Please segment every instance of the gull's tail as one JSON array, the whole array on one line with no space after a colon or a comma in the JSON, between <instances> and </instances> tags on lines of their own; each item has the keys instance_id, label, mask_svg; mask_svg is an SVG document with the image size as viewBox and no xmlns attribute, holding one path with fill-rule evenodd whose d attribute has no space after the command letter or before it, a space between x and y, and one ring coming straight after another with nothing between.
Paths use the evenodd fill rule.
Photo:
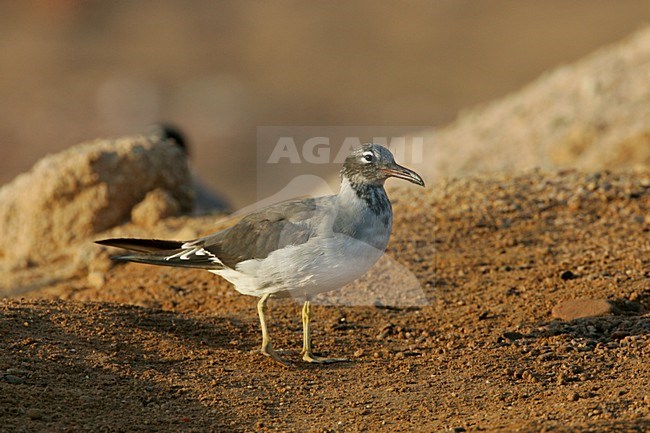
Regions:
<instances>
[{"instance_id":1,"label":"gull's tail","mask_svg":"<svg viewBox=\"0 0 650 433\"><path fill-rule=\"evenodd\" d=\"M136 254L127 254L110 257L114 260L119 261L127 261L153 265L194 268L207 269L223 269L223 265L219 259L208 251L196 246L190 246L186 243L181 241L176 241L152 239L142 239L116 238L96 241L94 242L101 245L116 247L136 252Z\"/></svg>"}]
</instances>

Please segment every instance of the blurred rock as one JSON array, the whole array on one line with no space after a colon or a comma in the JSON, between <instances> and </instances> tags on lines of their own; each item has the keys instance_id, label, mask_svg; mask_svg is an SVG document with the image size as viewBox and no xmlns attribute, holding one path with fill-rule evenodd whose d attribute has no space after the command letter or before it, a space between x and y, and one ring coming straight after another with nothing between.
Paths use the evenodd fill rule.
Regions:
<instances>
[{"instance_id":1,"label":"blurred rock","mask_svg":"<svg viewBox=\"0 0 650 433\"><path fill-rule=\"evenodd\" d=\"M133 207L142 201L149 192L161 188L176 204L178 212L190 212L193 204L193 194L190 175L184 154L177 146L163 141L156 141L140 136L107 140L100 140L72 147L60 153L45 157L31 169L0 189L0 258L9 269L50 262L61 256L67 247L87 240L94 235L129 220ZM170 212L170 205L158 211L158 217Z\"/></svg>"},{"instance_id":2,"label":"blurred rock","mask_svg":"<svg viewBox=\"0 0 650 433\"><path fill-rule=\"evenodd\" d=\"M100 272L90 272L87 277L87 284L91 287L97 289L102 288L105 283L105 274Z\"/></svg>"},{"instance_id":3,"label":"blurred rock","mask_svg":"<svg viewBox=\"0 0 650 433\"><path fill-rule=\"evenodd\" d=\"M176 216L181 212L181 206L170 193L160 187L146 194L144 199L133 208L131 214L131 220L136 224L147 227L153 227L161 220L167 217Z\"/></svg>"},{"instance_id":4,"label":"blurred rock","mask_svg":"<svg viewBox=\"0 0 650 433\"><path fill-rule=\"evenodd\" d=\"M566 321L582 318L594 317L617 313L618 310L613 303L605 299L575 299L566 301L554 306L551 313L553 317Z\"/></svg>"}]
</instances>

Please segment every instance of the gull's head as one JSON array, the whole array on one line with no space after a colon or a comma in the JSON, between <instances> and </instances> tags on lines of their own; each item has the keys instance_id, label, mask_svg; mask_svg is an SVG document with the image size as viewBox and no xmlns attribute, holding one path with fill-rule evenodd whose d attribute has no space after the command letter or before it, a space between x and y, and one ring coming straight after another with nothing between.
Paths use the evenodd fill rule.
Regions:
<instances>
[{"instance_id":1,"label":"gull's head","mask_svg":"<svg viewBox=\"0 0 650 433\"><path fill-rule=\"evenodd\" d=\"M424 187L424 182L418 174L411 170L396 163L392 154L388 149L378 144L368 143L355 148L346 159L341 172L341 176L348 179L353 184L373 184L382 185L388 177L394 177L403 179Z\"/></svg>"}]
</instances>

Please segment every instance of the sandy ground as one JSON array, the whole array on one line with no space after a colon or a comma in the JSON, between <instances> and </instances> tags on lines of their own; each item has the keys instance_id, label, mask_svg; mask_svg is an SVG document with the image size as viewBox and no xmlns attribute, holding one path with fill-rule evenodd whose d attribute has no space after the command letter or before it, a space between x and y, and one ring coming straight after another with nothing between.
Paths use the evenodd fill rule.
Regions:
<instances>
[{"instance_id":1,"label":"sandy ground","mask_svg":"<svg viewBox=\"0 0 650 433\"><path fill-rule=\"evenodd\" d=\"M116 432L291 431L457 431L647 431L650 427L650 174L580 173L570 171L445 181L425 189L392 189L396 224L387 255L418 279L427 304L400 307L364 306L315 306L314 345L321 354L348 357L350 362L327 366L308 365L300 361L300 305L292 300L272 301L270 330L276 348L284 349L292 364L287 369L258 354L260 335L254 299L237 294L228 283L206 272L170 269L131 264L112 267L102 288L91 288L84 277L41 289L22 299L3 299L0 306L0 432L70 431ZM551 318L551 307L564 300L583 297L610 300L617 304L616 314L565 322ZM395 280L374 269L351 289L399 288Z\"/></svg>"}]
</instances>

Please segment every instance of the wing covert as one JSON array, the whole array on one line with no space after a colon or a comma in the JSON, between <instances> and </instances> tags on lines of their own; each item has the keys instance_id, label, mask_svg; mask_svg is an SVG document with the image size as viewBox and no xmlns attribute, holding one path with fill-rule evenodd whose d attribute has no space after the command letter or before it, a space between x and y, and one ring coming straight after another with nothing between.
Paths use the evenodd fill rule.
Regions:
<instances>
[{"instance_id":1,"label":"wing covert","mask_svg":"<svg viewBox=\"0 0 650 433\"><path fill-rule=\"evenodd\" d=\"M327 206L331 206L332 196L313 199L289 201L277 204L246 216L232 227L210 236L200 239L190 244L199 246L213 254L226 266L235 268L238 263L246 260L266 258L273 251L291 245L299 245L308 241L315 233L314 227L310 222L312 216L328 202Z\"/></svg>"}]
</instances>

